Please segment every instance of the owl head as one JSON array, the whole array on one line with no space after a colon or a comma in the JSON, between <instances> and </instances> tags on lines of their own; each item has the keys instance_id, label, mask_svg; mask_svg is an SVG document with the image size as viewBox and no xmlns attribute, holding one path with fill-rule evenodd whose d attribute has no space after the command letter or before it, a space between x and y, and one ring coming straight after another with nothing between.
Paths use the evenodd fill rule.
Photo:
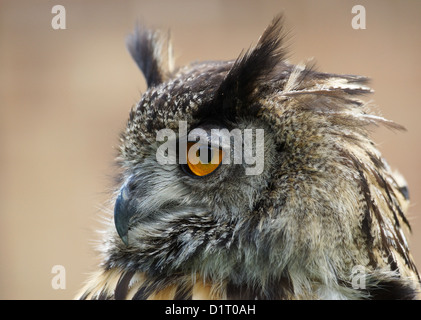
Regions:
<instances>
[{"instance_id":1,"label":"owl head","mask_svg":"<svg viewBox=\"0 0 421 320\"><path fill-rule=\"evenodd\" d=\"M396 179L369 136L372 125L384 125L398 130L400 126L370 112L369 105L358 97L371 92L365 77L317 72L313 66L290 64L285 58L282 16L277 16L263 33L256 45L234 60L198 62L174 69L171 43L165 34L139 27L128 39L128 49L145 77L148 88L130 113L126 128L122 133L118 161L122 169L114 199L114 223L106 242L106 267L145 272L152 279L173 279L181 275L200 275L202 279L226 284L229 292L249 292L260 288L257 295L264 298L292 295L299 296L309 292L320 297L340 297L350 295L370 295L375 291L357 291L352 288L351 276L355 266L364 266L369 284L389 284L398 279L408 279L416 273L402 229L409 225L404 214L407 198L405 188Z\"/></svg>"}]
</instances>

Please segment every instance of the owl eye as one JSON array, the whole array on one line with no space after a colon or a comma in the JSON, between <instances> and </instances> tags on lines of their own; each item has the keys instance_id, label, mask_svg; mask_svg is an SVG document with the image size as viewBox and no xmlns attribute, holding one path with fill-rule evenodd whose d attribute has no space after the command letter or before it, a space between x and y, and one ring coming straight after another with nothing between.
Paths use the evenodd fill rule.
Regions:
<instances>
[{"instance_id":1,"label":"owl eye","mask_svg":"<svg viewBox=\"0 0 421 320\"><path fill-rule=\"evenodd\" d=\"M208 175L216 170L220 165L222 161L223 157L223 151L219 148L214 147L207 145L202 145L198 143L194 142L187 142L187 164L183 167L186 172L193 176L199 177L203 177Z\"/></svg>"}]
</instances>

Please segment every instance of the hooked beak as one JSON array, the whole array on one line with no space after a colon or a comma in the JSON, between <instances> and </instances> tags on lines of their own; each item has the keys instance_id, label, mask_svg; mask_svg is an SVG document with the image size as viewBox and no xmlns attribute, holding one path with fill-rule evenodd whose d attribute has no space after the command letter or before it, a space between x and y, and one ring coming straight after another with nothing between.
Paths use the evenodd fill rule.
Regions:
<instances>
[{"instance_id":1,"label":"hooked beak","mask_svg":"<svg viewBox=\"0 0 421 320\"><path fill-rule=\"evenodd\" d=\"M120 237L125 245L128 246L128 235L129 219L134 215L133 209L130 205L129 190L126 182L122 187L116 201L114 209L114 221L117 232Z\"/></svg>"}]
</instances>

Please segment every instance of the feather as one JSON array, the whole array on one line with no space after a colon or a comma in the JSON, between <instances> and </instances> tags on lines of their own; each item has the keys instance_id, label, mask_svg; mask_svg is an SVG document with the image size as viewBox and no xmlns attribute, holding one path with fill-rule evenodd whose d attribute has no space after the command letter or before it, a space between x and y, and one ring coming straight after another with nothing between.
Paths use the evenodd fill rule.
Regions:
<instances>
[{"instance_id":1,"label":"feather","mask_svg":"<svg viewBox=\"0 0 421 320\"><path fill-rule=\"evenodd\" d=\"M169 34L165 35L161 32L156 30L151 30L137 24L133 34L129 35L126 40L126 43L128 50L145 77L148 87L152 87L157 85L168 79L168 75L172 73L174 68L174 62L171 43Z\"/></svg>"},{"instance_id":2,"label":"feather","mask_svg":"<svg viewBox=\"0 0 421 320\"><path fill-rule=\"evenodd\" d=\"M277 15L266 29L255 47L240 55L234 63L222 82L217 91L214 103L216 109L216 113L222 112L225 117L230 118L239 113L250 113L248 106L252 104L254 92L257 88L268 81L277 64L282 63L286 53L284 46L285 33L283 31L283 15ZM222 110L217 110L222 107Z\"/></svg>"}]
</instances>

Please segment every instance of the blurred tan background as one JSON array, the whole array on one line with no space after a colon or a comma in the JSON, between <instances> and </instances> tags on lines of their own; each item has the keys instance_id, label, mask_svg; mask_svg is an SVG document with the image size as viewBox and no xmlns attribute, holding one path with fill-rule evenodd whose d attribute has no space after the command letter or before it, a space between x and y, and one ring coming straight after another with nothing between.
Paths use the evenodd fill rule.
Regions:
<instances>
[{"instance_id":1,"label":"blurred tan background","mask_svg":"<svg viewBox=\"0 0 421 320\"><path fill-rule=\"evenodd\" d=\"M129 110L145 89L145 82L125 49L125 38L139 18L148 25L172 30L178 65L197 60L236 58L242 49L253 44L276 13L283 11L286 16L287 26L293 36L290 42L291 61L297 63L315 56L319 71L368 75L376 92L372 97L384 116L406 126L408 132L398 133L381 128L376 130L374 137L390 164L405 175L409 183L412 202L410 217L414 232L410 239L417 264L421 270L421 125L419 119L421 115L421 0L327 1L225 1L162 1L0 0L0 299L71 299L98 262L93 249L92 240L99 238L95 232L100 226L99 221L115 171L113 164L119 133L124 127ZM355 30L351 28L352 8L355 4L365 5L367 30ZM53 30L51 8L57 4L65 5L67 30ZM66 288L56 290L51 286L53 265L64 265L66 273Z\"/></svg>"}]
</instances>

